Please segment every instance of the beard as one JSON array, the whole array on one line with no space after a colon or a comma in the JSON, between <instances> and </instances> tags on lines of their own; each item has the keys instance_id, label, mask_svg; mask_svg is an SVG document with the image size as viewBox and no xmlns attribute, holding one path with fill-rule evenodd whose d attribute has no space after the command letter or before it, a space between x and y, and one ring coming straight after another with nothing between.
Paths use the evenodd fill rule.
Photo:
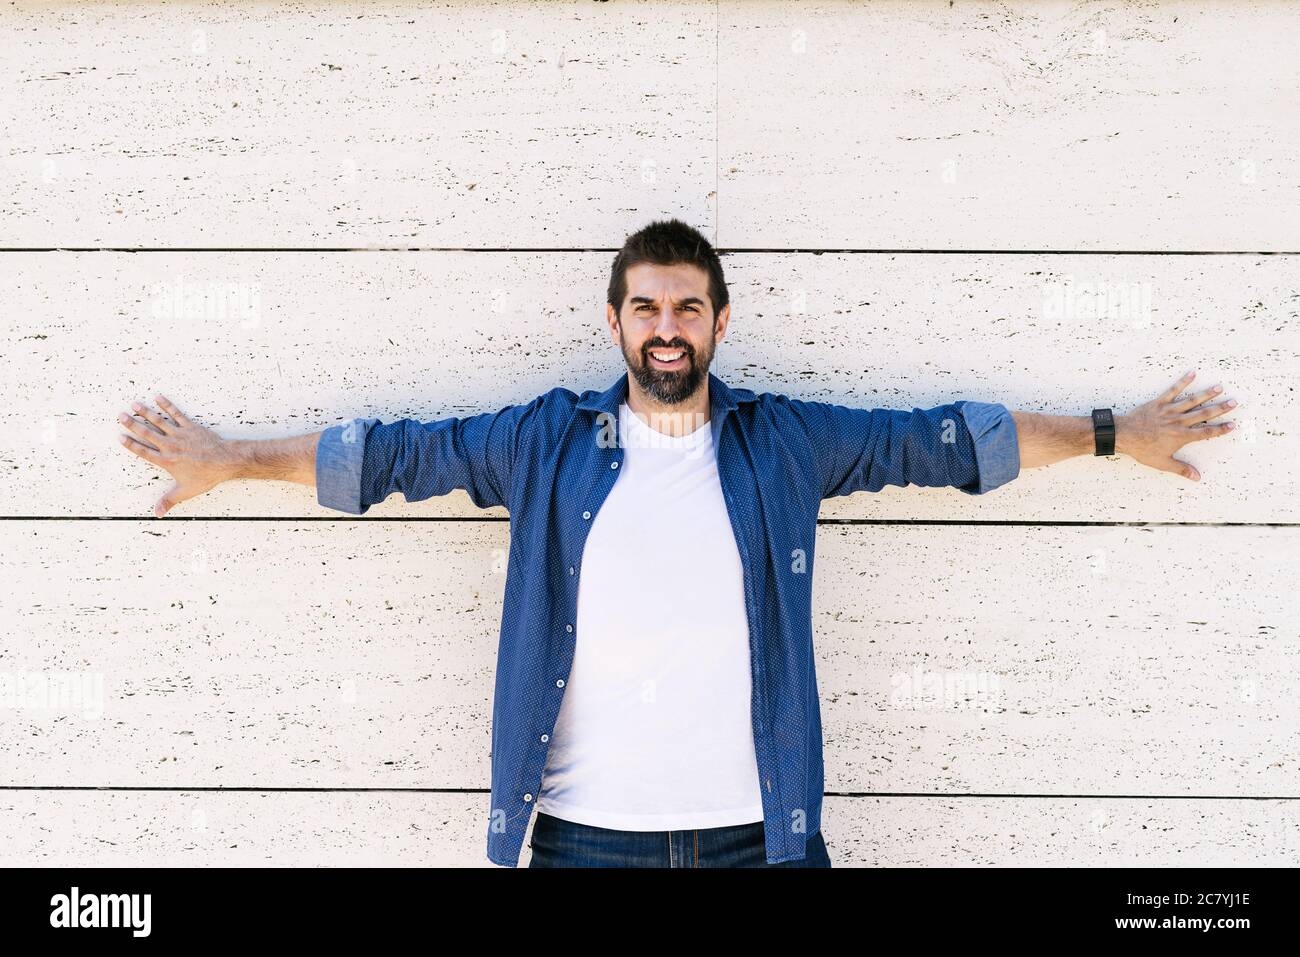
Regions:
<instances>
[{"instance_id":1,"label":"beard","mask_svg":"<svg viewBox=\"0 0 1300 957\"><path fill-rule=\"evenodd\" d=\"M698 354L691 345L681 338L666 342L656 337L647 341L636 354L627 349L620 332L620 345L630 372L642 389L651 399L664 404L677 404L693 396L704 380L713 356L713 350L711 346L706 353ZM651 349L662 350L684 350L686 367L679 370L664 370L653 368L649 354Z\"/></svg>"}]
</instances>

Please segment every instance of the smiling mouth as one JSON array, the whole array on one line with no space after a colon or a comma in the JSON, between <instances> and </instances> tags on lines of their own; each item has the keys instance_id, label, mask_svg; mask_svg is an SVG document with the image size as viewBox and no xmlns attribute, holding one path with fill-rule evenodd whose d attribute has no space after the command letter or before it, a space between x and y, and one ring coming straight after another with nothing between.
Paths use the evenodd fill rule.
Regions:
<instances>
[{"instance_id":1,"label":"smiling mouth","mask_svg":"<svg viewBox=\"0 0 1300 957\"><path fill-rule=\"evenodd\" d=\"M666 369L673 369L678 368L685 364L687 356L686 351L682 349L654 349L648 351L651 362L655 367Z\"/></svg>"}]
</instances>

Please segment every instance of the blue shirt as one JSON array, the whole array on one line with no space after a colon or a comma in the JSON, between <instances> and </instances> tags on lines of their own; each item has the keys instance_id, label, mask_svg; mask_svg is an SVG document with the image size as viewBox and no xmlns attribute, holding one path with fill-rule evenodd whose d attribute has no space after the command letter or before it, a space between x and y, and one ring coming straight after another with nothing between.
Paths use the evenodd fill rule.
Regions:
<instances>
[{"instance_id":1,"label":"blue shirt","mask_svg":"<svg viewBox=\"0 0 1300 957\"><path fill-rule=\"evenodd\" d=\"M822 499L892 485L951 486L980 495L1018 476L1020 461L1015 423L1005 405L962 400L925 410L861 409L730 387L709 372L710 422L721 487L741 557L751 653L751 716L763 807L767 861L775 863L804 858L806 838L819 830L823 791L823 745L811 626L812 575L817 518ZM325 507L358 515L396 491L412 502L463 488L478 507L505 506L510 514L511 536L493 701L490 816L486 824L488 859L500 865L516 867L542 777L549 744L574 656L578 581L586 535L616 479L624 453L617 438L618 408L628 395L626 371L607 391L575 393L559 386L529 402L486 413L431 421L358 419L323 430L316 453L317 500Z\"/></svg>"}]
</instances>

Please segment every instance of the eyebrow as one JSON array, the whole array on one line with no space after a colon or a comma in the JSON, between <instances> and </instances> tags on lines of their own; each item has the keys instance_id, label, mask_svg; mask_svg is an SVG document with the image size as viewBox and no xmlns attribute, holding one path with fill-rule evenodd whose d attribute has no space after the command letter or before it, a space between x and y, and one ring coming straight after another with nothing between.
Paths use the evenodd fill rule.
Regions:
<instances>
[{"instance_id":1,"label":"eyebrow","mask_svg":"<svg viewBox=\"0 0 1300 957\"><path fill-rule=\"evenodd\" d=\"M634 296L629 298L629 303L634 305L639 304L644 304L657 305L656 301L650 297L640 296ZM678 306L684 306L693 304L703 306L705 303L701 298L692 296L679 301Z\"/></svg>"}]
</instances>

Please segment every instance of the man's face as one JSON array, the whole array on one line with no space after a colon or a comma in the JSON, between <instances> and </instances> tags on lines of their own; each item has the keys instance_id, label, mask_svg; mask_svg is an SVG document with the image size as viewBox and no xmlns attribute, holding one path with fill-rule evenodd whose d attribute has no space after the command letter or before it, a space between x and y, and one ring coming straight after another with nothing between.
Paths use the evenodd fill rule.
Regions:
<instances>
[{"instance_id":1,"label":"man's face","mask_svg":"<svg viewBox=\"0 0 1300 957\"><path fill-rule=\"evenodd\" d=\"M689 264L662 265L641 263L626 270L627 294L618 314L607 305L607 316L615 342L621 347L631 375L651 399L666 404L680 403L694 394L706 377L718 341L723 337L729 316L729 305L715 318L708 290L708 273L702 268Z\"/></svg>"}]
</instances>

